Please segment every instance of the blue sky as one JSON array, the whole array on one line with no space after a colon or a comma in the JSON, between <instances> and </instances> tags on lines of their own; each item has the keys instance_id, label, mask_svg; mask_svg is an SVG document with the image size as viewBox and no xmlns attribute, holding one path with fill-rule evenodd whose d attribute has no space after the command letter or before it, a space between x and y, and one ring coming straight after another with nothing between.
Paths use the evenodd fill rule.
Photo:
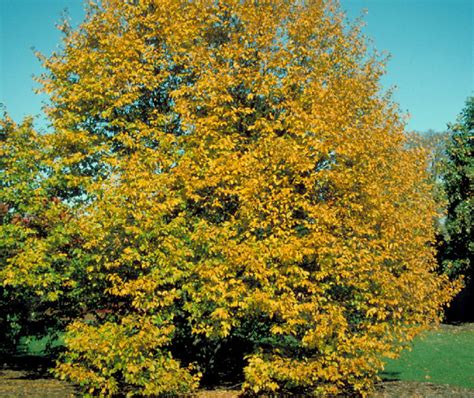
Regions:
<instances>
[{"instance_id":1,"label":"blue sky","mask_svg":"<svg viewBox=\"0 0 474 398\"><path fill-rule=\"evenodd\" d=\"M385 88L396 86L395 98L403 111L411 113L407 129L422 131L432 130L443 131L446 127L446 123L454 121L461 110L467 97L473 94L474 86L474 32L473 28L474 0L339 0L350 19L359 16L364 8L367 12L364 33L371 37L377 50L386 51L392 55L382 82ZM31 48L35 48L45 54L49 54L59 46L61 36L55 27L64 9L68 9L73 26L80 22L84 15L82 0L0 0L0 103L5 104L10 115L19 122L25 115L39 115L46 97L34 94L32 89L37 86L32 79L33 75L42 73L42 69Z\"/></svg>"}]
</instances>

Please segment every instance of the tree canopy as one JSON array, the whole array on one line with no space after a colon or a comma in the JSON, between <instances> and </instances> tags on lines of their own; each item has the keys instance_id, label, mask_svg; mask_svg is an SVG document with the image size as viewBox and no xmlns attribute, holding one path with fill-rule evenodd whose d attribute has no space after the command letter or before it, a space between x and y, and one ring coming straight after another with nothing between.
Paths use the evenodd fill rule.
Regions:
<instances>
[{"instance_id":1,"label":"tree canopy","mask_svg":"<svg viewBox=\"0 0 474 398\"><path fill-rule=\"evenodd\" d=\"M51 304L64 302L61 311L68 324L65 336L66 351L56 369L57 375L84 386L90 393L113 394L119 392L148 395L190 392L213 374L212 361L233 351L244 377L243 390L252 393L296 392L308 394L367 393L386 356L393 356L418 332L438 319L456 286L435 272L433 218L436 212L423 149L409 145L398 107L381 90L379 80L384 68L383 60L368 50L358 25L349 25L334 1L256 1L106 0L88 5L85 22L76 30L63 23L63 49L43 59L48 72L39 79L52 100L47 112L55 132L46 136L48 176L41 180L55 192L53 228L44 235L32 235L26 244L3 261L0 275L5 286L29 286ZM31 256L31 245L38 245L40 255Z\"/></svg>"}]
</instances>

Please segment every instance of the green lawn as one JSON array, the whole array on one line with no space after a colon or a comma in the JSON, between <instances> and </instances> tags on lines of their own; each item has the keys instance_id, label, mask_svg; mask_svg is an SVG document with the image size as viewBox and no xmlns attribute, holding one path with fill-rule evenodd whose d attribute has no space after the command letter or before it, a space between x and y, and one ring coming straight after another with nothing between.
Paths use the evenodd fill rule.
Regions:
<instances>
[{"instance_id":1,"label":"green lawn","mask_svg":"<svg viewBox=\"0 0 474 398\"><path fill-rule=\"evenodd\" d=\"M399 359L387 361L385 371L380 375L384 379L392 379L406 381L412 381L429 382L437 384L447 384L470 388L474 388L474 324L459 326L442 326L439 330L427 332L414 341L412 351L405 351Z\"/></svg>"}]
</instances>

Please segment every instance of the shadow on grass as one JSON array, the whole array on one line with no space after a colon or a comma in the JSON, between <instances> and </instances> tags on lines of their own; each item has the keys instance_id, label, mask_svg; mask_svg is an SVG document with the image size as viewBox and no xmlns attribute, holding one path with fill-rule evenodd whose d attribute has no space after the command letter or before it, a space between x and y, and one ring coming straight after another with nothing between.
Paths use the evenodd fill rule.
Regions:
<instances>
[{"instance_id":1,"label":"shadow on grass","mask_svg":"<svg viewBox=\"0 0 474 398\"><path fill-rule=\"evenodd\" d=\"M400 372L388 371L384 371L380 373L380 376L383 381L391 382L394 381L400 381Z\"/></svg>"},{"instance_id":2,"label":"shadow on grass","mask_svg":"<svg viewBox=\"0 0 474 398\"><path fill-rule=\"evenodd\" d=\"M48 356L28 355L10 355L8 356L2 356L1 362L2 368L17 371L22 371L21 376L15 377L16 379L31 380L53 378L49 370L54 366L54 362L53 358Z\"/></svg>"}]
</instances>

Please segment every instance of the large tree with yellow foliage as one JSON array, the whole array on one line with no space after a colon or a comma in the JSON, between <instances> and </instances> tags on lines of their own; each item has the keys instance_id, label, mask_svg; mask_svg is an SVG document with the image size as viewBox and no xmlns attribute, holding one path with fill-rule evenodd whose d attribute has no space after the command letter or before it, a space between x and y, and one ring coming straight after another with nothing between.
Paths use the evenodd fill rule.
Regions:
<instances>
[{"instance_id":1,"label":"large tree with yellow foliage","mask_svg":"<svg viewBox=\"0 0 474 398\"><path fill-rule=\"evenodd\" d=\"M388 95L382 95L379 80L385 64L368 50L358 25L348 25L335 2L318 0L299 1L105 0L99 5L90 2L84 23L74 31L65 22L63 49L43 61L48 71L40 80L52 101L47 111L55 132L48 137L54 161L50 166L74 216L77 246L66 258L81 266L81 278L66 277L62 283L85 293L83 311L68 327L65 337L66 350L56 374L102 394L126 392L148 395L187 392L197 387L201 376L209 378L214 359L238 351L245 380L241 388L248 392L330 394L369 391L385 356L393 356L420 330L439 319L440 309L451 298L453 285L434 273L432 221L436 211L426 173L424 150L408 145L400 112ZM50 270L22 257L22 270L30 266L32 274ZM17 260L8 265L9 284L15 279Z\"/></svg>"}]
</instances>

